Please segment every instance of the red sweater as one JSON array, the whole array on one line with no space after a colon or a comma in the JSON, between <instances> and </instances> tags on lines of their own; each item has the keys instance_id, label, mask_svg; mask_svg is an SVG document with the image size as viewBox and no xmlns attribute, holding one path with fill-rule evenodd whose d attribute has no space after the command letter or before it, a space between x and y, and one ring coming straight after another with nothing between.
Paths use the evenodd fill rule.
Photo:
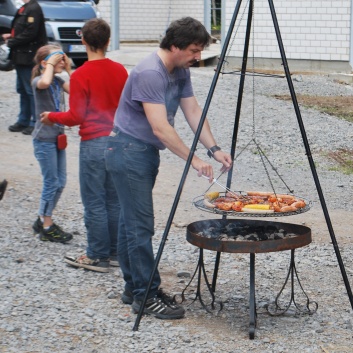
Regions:
<instances>
[{"instance_id":1,"label":"red sweater","mask_svg":"<svg viewBox=\"0 0 353 353\"><path fill-rule=\"evenodd\" d=\"M128 76L126 69L120 64L106 58L101 60L94 60L85 62L83 66L79 67L70 77L70 89L69 102L70 110L66 112L51 112L48 119L53 122L69 126L80 125L79 133L82 140L88 140L109 135L113 127L113 123L114 117L124 85Z\"/></svg>"}]
</instances>

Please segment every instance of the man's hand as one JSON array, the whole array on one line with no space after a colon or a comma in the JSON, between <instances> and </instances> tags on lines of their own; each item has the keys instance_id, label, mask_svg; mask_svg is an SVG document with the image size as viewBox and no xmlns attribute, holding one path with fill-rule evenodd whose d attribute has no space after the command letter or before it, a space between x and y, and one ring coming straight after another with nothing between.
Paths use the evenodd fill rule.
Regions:
<instances>
[{"instance_id":1,"label":"man's hand","mask_svg":"<svg viewBox=\"0 0 353 353\"><path fill-rule=\"evenodd\" d=\"M221 150L214 152L213 157L214 159L223 165L221 169L220 170L222 173L225 172L229 171L232 165L232 160L230 154L226 153Z\"/></svg>"},{"instance_id":2,"label":"man's hand","mask_svg":"<svg viewBox=\"0 0 353 353\"><path fill-rule=\"evenodd\" d=\"M7 42L7 40L11 38L11 34L9 33L4 33L6 34L2 34L2 37L5 42Z\"/></svg>"},{"instance_id":3,"label":"man's hand","mask_svg":"<svg viewBox=\"0 0 353 353\"><path fill-rule=\"evenodd\" d=\"M54 123L50 121L48 117L50 112L44 112L40 114L41 120L41 122L42 124L51 126L55 124Z\"/></svg>"},{"instance_id":4,"label":"man's hand","mask_svg":"<svg viewBox=\"0 0 353 353\"><path fill-rule=\"evenodd\" d=\"M214 177L213 168L211 164L205 162L196 156L194 154L194 156L191 163L192 167L197 171L197 174L199 177L204 176L208 177L211 183Z\"/></svg>"}]
</instances>

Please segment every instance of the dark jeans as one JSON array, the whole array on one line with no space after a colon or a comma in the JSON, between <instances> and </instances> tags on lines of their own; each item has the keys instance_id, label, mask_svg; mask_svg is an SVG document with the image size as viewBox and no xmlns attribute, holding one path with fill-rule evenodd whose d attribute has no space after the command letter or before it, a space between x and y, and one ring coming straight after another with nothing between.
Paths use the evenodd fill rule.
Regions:
<instances>
[{"instance_id":1,"label":"dark jeans","mask_svg":"<svg viewBox=\"0 0 353 353\"><path fill-rule=\"evenodd\" d=\"M115 136L109 137L105 154L107 170L112 173L121 208L119 220L118 241L118 256L125 283L125 288L133 292L135 299L142 301L154 266L154 257L152 245L152 237L154 233L154 218L152 192L158 172L160 162L159 151L153 146L133 138L126 134L117 131ZM149 297L155 296L161 281L158 271L156 271Z\"/></svg>"},{"instance_id":2,"label":"dark jeans","mask_svg":"<svg viewBox=\"0 0 353 353\"><path fill-rule=\"evenodd\" d=\"M35 108L34 97L31 84L31 75L33 66L16 65L15 70L16 68L17 75L16 88L17 92L20 96L20 111L18 117L18 123L24 126L34 126L36 121ZM30 120L32 116L32 121Z\"/></svg>"},{"instance_id":3,"label":"dark jeans","mask_svg":"<svg viewBox=\"0 0 353 353\"><path fill-rule=\"evenodd\" d=\"M111 175L106 171L105 164L104 153L108 137L106 136L85 141L81 141L80 146L80 158L79 162L80 168L80 184L81 196L84 207L84 220L87 231L87 256L92 259L105 259L111 257L116 258L117 250L117 241L119 210L119 202Z\"/></svg>"}]
</instances>

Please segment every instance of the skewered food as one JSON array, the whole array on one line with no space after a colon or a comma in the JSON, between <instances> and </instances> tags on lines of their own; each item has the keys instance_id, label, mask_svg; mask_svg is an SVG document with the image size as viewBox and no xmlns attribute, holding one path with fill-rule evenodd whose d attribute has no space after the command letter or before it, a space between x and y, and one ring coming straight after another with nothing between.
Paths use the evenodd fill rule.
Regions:
<instances>
[{"instance_id":1,"label":"skewered food","mask_svg":"<svg viewBox=\"0 0 353 353\"><path fill-rule=\"evenodd\" d=\"M233 193L227 193L223 196L220 196L221 192L210 192L204 195L204 206L211 208L215 208L224 211L229 211L253 213L272 213L276 212L281 213L290 212L294 212L302 208L306 207L306 203L304 200L292 195L282 194L276 194L269 192L248 191L246 195Z\"/></svg>"}]
</instances>

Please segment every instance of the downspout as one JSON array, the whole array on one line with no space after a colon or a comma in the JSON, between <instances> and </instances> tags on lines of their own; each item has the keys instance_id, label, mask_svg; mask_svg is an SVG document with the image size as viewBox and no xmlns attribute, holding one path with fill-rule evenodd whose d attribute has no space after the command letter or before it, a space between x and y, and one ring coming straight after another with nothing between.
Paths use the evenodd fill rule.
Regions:
<instances>
[{"instance_id":1,"label":"downspout","mask_svg":"<svg viewBox=\"0 0 353 353\"><path fill-rule=\"evenodd\" d=\"M350 11L350 48L349 59L349 63L351 67L351 71L353 68L353 0L351 0Z\"/></svg>"},{"instance_id":2,"label":"downspout","mask_svg":"<svg viewBox=\"0 0 353 353\"><path fill-rule=\"evenodd\" d=\"M223 45L225 39L226 33L226 0L221 0L221 44Z\"/></svg>"},{"instance_id":3,"label":"downspout","mask_svg":"<svg viewBox=\"0 0 353 353\"><path fill-rule=\"evenodd\" d=\"M211 0L204 0L204 25L207 31L211 34Z\"/></svg>"},{"instance_id":4,"label":"downspout","mask_svg":"<svg viewBox=\"0 0 353 353\"><path fill-rule=\"evenodd\" d=\"M111 0L111 46L111 50L119 50L120 40L119 25L120 21L119 10L119 1L121 0Z\"/></svg>"}]
</instances>

